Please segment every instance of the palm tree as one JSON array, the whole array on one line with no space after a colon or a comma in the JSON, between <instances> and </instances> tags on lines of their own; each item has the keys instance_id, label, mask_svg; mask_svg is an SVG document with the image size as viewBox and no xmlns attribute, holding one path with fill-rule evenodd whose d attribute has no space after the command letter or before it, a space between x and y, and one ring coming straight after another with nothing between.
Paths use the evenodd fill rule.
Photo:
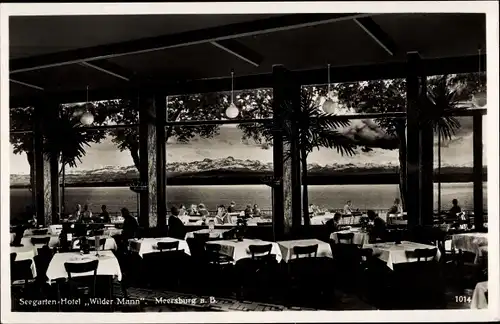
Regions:
<instances>
[{"instance_id":1,"label":"palm tree","mask_svg":"<svg viewBox=\"0 0 500 324\"><path fill-rule=\"evenodd\" d=\"M264 138L269 140L274 132L278 131L282 134L285 147L290 147L290 144L298 139L298 148L300 152L303 192L302 197L304 225L309 225L308 173L307 162L307 157L314 149L325 148L335 149L341 154L354 155L356 145L347 137L335 130L340 127L347 127L350 123L348 119L336 115L324 113L321 108L318 101L314 99L314 95L312 91L302 90L300 98L300 103L296 109L291 102L286 102L281 110L278 119L286 122L279 125L274 125L270 122L262 124L258 132ZM284 152L285 156L285 160L291 157L292 152L289 150Z\"/></svg>"},{"instance_id":2,"label":"palm tree","mask_svg":"<svg viewBox=\"0 0 500 324\"><path fill-rule=\"evenodd\" d=\"M82 128L78 117L74 117L73 111L79 107L77 106L59 110L58 118L54 119L44 119L42 129L44 140L44 152L52 161L58 161L61 165L61 170L63 173L63 178L62 189L63 187L61 206L64 206L64 172L66 166L75 167L86 154L85 147L90 147L90 143L99 143L105 136L104 130L87 130ZM59 173L57 169L51 169L52 181L58 181Z\"/></svg>"}]
</instances>

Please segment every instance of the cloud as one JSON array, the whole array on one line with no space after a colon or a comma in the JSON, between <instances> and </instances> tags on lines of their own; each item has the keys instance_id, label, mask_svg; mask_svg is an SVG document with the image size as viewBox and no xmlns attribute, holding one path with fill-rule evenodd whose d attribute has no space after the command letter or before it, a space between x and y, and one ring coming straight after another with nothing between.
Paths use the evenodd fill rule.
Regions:
<instances>
[{"instance_id":1,"label":"cloud","mask_svg":"<svg viewBox=\"0 0 500 324\"><path fill-rule=\"evenodd\" d=\"M364 120L351 120L349 126L337 129L342 134L350 139L355 143L362 146L387 149L397 149L399 142L397 138L386 133L377 123L369 119Z\"/></svg>"}]
</instances>

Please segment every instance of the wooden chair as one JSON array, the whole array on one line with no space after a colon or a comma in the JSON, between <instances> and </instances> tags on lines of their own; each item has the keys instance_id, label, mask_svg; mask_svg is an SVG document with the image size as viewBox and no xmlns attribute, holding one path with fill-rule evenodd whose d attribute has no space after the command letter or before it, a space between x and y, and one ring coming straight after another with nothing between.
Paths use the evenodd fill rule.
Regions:
<instances>
[{"instance_id":1,"label":"wooden chair","mask_svg":"<svg viewBox=\"0 0 500 324\"><path fill-rule=\"evenodd\" d=\"M316 245L304 246L294 246L293 249L293 254L297 257L295 258L300 258L300 256L307 257L317 257L318 244L314 244Z\"/></svg>"},{"instance_id":2,"label":"wooden chair","mask_svg":"<svg viewBox=\"0 0 500 324\"><path fill-rule=\"evenodd\" d=\"M33 229L32 232L33 235L47 235L48 231L48 229Z\"/></svg>"},{"instance_id":3,"label":"wooden chair","mask_svg":"<svg viewBox=\"0 0 500 324\"><path fill-rule=\"evenodd\" d=\"M50 241L50 237L32 237L31 240L32 245L36 246L37 245L48 245Z\"/></svg>"},{"instance_id":4,"label":"wooden chair","mask_svg":"<svg viewBox=\"0 0 500 324\"><path fill-rule=\"evenodd\" d=\"M251 254L251 258L255 260L258 259L263 259L267 258L271 255L272 245L273 244L266 244L264 245L251 245L249 246L249 250Z\"/></svg>"},{"instance_id":5,"label":"wooden chair","mask_svg":"<svg viewBox=\"0 0 500 324\"><path fill-rule=\"evenodd\" d=\"M220 244L217 244L212 243L208 244L205 244L205 247L206 257L209 264L214 264L221 265L231 263L235 260L232 257L225 255L220 252L222 248Z\"/></svg>"},{"instance_id":6,"label":"wooden chair","mask_svg":"<svg viewBox=\"0 0 500 324\"><path fill-rule=\"evenodd\" d=\"M157 247L160 251L161 252L165 251L178 250L179 246L179 241L174 241L170 242L159 242L157 243Z\"/></svg>"},{"instance_id":7,"label":"wooden chair","mask_svg":"<svg viewBox=\"0 0 500 324\"><path fill-rule=\"evenodd\" d=\"M210 237L210 233L195 233L197 232L193 233L193 235L195 239L203 240L206 241L204 242L209 241Z\"/></svg>"},{"instance_id":8,"label":"wooden chair","mask_svg":"<svg viewBox=\"0 0 500 324\"><path fill-rule=\"evenodd\" d=\"M97 275L97 271L99 260L94 260L87 262L65 262L64 267L66 271L68 276L68 280L69 290L70 296L74 296L75 292L79 296L84 296L95 297ZM80 276L71 276L74 274L80 274L88 272L92 272L92 275Z\"/></svg>"},{"instance_id":9,"label":"wooden chair","mask_svg":"<svg viewBox=\"0 0 500 324\"><path fill-rule=\"evenodd\" d=\"M409 253L413 255L413 257L417 258L417 262L426 262L433 261L436 256L437 252L437 248L434 248L430 249L415 249L412 254L411 250Z\"/></svg>"},{"instance_id":10,"label":"wooden chair","mask_svg":"<svg viewBox=\"0 0 500 324\"><path fill-rule=\"evenodd\" d=\"M353 244L354 233L337 233L338 244Z\"/></svg>"}]
</instances>

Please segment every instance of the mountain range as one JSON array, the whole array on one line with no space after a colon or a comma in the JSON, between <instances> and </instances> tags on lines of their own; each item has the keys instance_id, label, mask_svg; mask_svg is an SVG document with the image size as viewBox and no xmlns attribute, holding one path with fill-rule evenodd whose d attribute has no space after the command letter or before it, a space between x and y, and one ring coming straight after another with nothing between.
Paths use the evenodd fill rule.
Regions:
<instances>
[{"instance_id":1,"label":"mountain range","mask_svg":"<svg viewBox=\"0 0 500 324\"><path fill-rule=\"evenodd\" d=\"M225 158L212 159L208 158L199 161L185 162L172 162L166 164L167 182L172 185L197 184L262 183L262 177L272 175L273 168L272 163L264 163L257 160L239 159L230 156ZM328 164L323 166L312 162L308 167L311 184L319 184L323 182L327 184L348 183L398 183L398 166L394 164L385 165L366 163L361 166L353 164ZM135 166L120 167L115 165L93 170L66 170L65 182L67 186L125 186L139 180L139 174ZM448 166L441 167L440 180L444 182L471 182L472 167ZM11 174L10 179L11 188L27 187L29 183L29 175L23 174Z\"/></svg>"}]
</instances>

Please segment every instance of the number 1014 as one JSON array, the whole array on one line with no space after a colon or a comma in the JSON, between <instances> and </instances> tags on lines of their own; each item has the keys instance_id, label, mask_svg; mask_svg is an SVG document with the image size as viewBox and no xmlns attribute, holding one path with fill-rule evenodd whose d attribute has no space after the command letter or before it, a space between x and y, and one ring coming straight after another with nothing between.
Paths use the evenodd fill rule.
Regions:
<instances>
[{"instance_id":1,"label":"number 1014","mask_svg":"<svg viewBox=\"0 0 500 324\"><path fill-rule=\"evenodd\" d=\"M471 303L471 297L469 296L455 296L455 299L457 303Z\"/></svg>"}]
</instances>

